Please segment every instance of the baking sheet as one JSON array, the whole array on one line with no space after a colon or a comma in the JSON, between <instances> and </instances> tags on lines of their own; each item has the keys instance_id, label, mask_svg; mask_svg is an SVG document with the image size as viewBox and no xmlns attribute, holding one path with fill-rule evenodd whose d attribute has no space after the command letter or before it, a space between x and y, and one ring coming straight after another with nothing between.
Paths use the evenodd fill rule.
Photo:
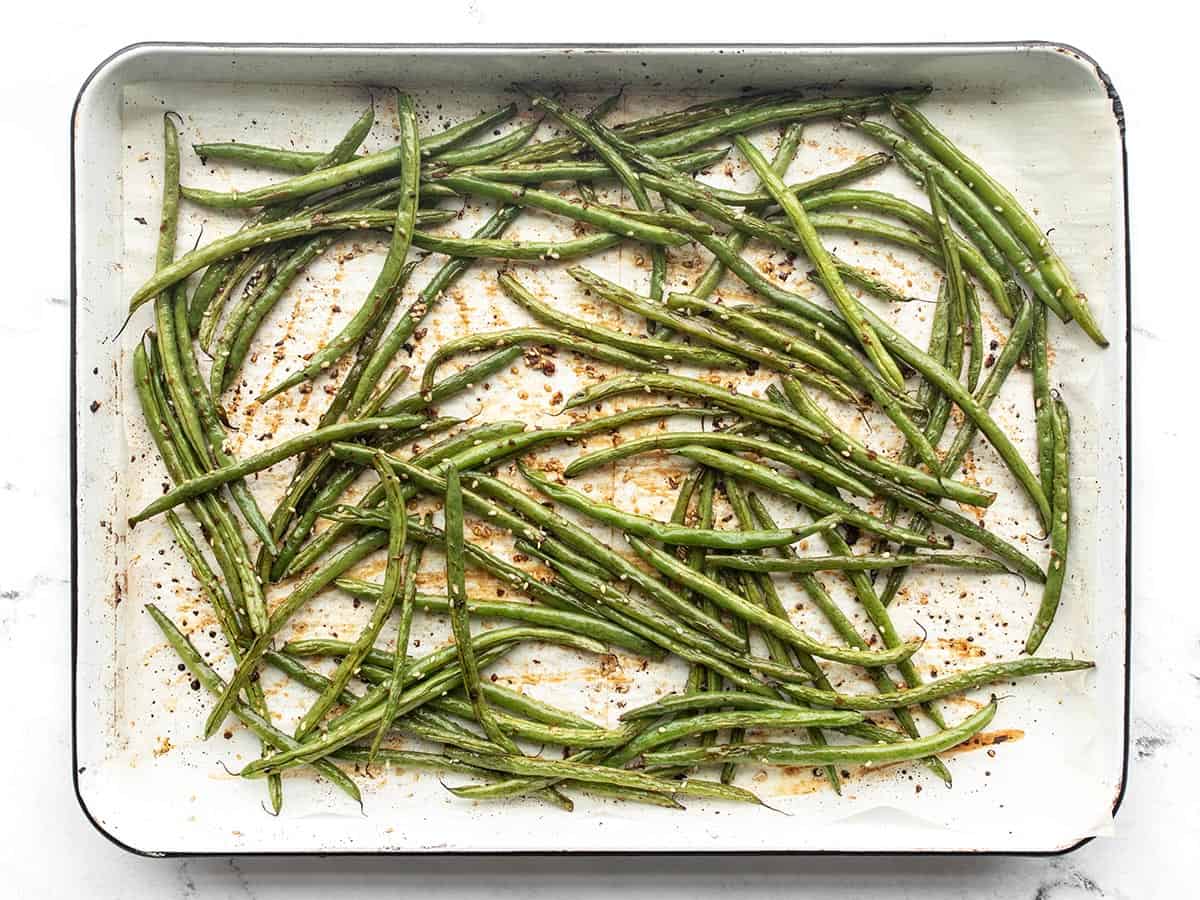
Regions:
<instances>
[{"instance_id":1,"label":"baking sheet","mask_svg":"<svg viewBox=\"0 0 1200 900\"><path fill-rule=\"evenodd\" d=\"M148 852L374 851L1053 850L1107 831L1122 775L1125 623L1125 302L1121 147L1111 101L1087 63L1052 48L874 49L564 51L422 50L340 51L145 49L126 55L88 87L76 119L76 329L78 512L77 776L81 799L100 827L125 845ZM1020 682L1010 689L989 732L997 743L951 756L953 791L918 766L851 774L839 799L811 771L742 766L739 781L788 814L696 802L683 814L579 796L573 816L532 803L470 804L446 794L435 773L389 771L361 779L367 813L304 771L285 779L285 812L276 820L261 811L262 785L226 775L257 755L257 742L235 725L205 744L198 735L211 699L193 690L141 606L153 601L184 623L221 671L231 671L189 573L160 520L127 531L125 517L161 492L163 476L142 426L129 372L130 351L151 317L147 309L114 344L127 297L150 273L157 234L162 111L181 113L184 144L226 138L320 150L336 140L373 94L378 116L368 150L396 140L391 92L358 86L396 80L418 101L424 133L510 99L504 87L516 75L567 84L570 104L582 108L629 82L615 121L736 91L835 82L845 91L932 81L939 88L923 108L1034 211L1086 291L1114 346L1098 352L1075 330L1053 323L1053 379L1072 409L1074 532L1065 602L1042 653L1095 658L1098 671ZM267 349L244 368L245 388L226 393L236 453L249 454L302 429L318 415L337 376L258 408L248 398L292 368L350 315L386 252L382 237L360 234L338 244L296 284L265 325L255 346ZM928 674L1018 655L1040 592L1018 580L930 571L913 574L891 610L903 635L929 634L915 662ZM491 669L502 682L611 726L621 711L680 687L683 667L528 645ZM607 370L561 352L550 375L520 363L440 411L557 425L558 402ZM409 363L419 371L431 350L452 334L521 324L527 317L495 287L493 262L475 265L435 309ZM666 519L675 496L663 484L684 467L669 455L589 472L574 484L626 509ZM976 443L970 475L1001 493L985 522L1044 561L1035 515L988 446ZM934 271L910 253L831 236L828 245L929 302L937 295ZM824 173L878 148L834 123L813 123L787 180ZM556 305L611 324L636 327L633 319L581 292L560 265L515 266L524 283ZM369 612L332 590L306 608L295 627L306 636L348 634ZM1016 371L993 409L1028 459L1034 458L1029 375ZM271 176L183 154L183 183L218 189L249 186ZM649 259L630 244L583 264L631 288L646 288ZM241 218L184 205L178 251L234 229ZM266 674L267 696L286 731L313 697ZM927 301L889 307L866 301L922 344L933 312ZM750 257L793 290L820 298L782 254L751 244ZM705 251L686 246L671 253L670 287L685 288L707 262ZM881 452L898 444L889 422L842 417L844 426ZM564 223L529 211L508 233L514 238L570 236ZM447 642L446 622L418 614L412 651L420 654ZM732 157L703 176L708 183L750 189L755 179ZM798 623L818 636L831 635L822 618L788 587L784 596ZM269 508L291 471L283 464L251 483ZM925 201L897 168L863 184ZM489 210L469 203L446 231L467 235ZM840 579L826 578L836 600L871 633ZM753 394L770 379L721 373L721 380ZM951 720L966 714L988 694L942 704ZM422 586L437 591L441 556L430 553ZM410 300L440 262L423 262L405 294ZM729 277L719 291L728 302L752 297ZM853 671L833 665L834 682L858 689ZM472 572L471 591L486 596L496 585ZM768 128L753 138L770 151L778 132ZM651 399L633 396L607 404L616 410ZM499 534L488 539L508 559L512 548ZM378 578L382 563L374 559L359 574ZM781 519L799 521L797 512L777 505ZM543 464L578 451L542 453Z\"/></svg>"}]
</instances>

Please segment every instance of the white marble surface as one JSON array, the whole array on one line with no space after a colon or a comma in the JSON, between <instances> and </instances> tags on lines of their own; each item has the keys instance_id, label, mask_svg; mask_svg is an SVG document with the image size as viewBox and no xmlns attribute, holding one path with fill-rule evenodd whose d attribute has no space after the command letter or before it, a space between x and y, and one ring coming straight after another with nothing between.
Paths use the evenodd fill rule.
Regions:
<instances>
[{"instance_id":1,"label":"white marble surface","mask_svg":"<svg viewBox=\"0 0 1200 900\"><path fill-rule=\"evenodd\" d=\"M1183 29L1165 29L1151 2L1112 18L1091 5L1008 2L1002 14L964 4L928 3L949 12L922 16L899 4L850 17L847 7L758 2L754 21L739 7L700 17L695 3L653 12L648 4L604 3L605 17L583 13L585 4L506 4L444 0L426 13L399 13L396 3L376 22L300 1L288 5L289 21L247 4L123 4L119 15L112 8L26 7L0 58L6 214L3 218L7 303L0 329L10 435L0 445L0 669L7 731L0 745L0 867L6 896L199 897L395 896L399 893L606 896L622 893L691 896L730 891L744 896L1048 898L1189 896L1195 890L1191 863L1200 829L1195 761L1200 703L1200 612L1189 575L1176 561L1188 559L1196 484L1167 477L1191 460L1198 429L1189 393L1198 305L1190 287L1195 232L1184 219L1185 204L1195 197L1188 139L1196 131L1187 100L1192 51ZM68 114L76 89L95 63L122 45L141 39L195 40L612 41L626 40L763 41L993 40L1047 37L1075 44L1098 58L1117 84L1128 116L1133 224L1135 420L1135 561L1132 740L1128 789L1112 838L1099 839L1069 856L1053 859L780 859L152 860L126 855L94 831L76 805L70 778L67 426L68 230Z\"/></svg>"}]
</instances>

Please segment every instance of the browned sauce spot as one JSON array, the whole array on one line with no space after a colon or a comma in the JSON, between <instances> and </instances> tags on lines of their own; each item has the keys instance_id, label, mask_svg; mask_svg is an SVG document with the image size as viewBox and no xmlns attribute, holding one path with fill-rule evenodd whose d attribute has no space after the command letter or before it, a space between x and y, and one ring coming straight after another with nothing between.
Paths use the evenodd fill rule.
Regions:
<instances>
[{"instance_id":1,"label":"browned sauce spot","mask_svg":"<svg viewBox=\"0 0 1200 900\"><path fill-rule=\"evenodd\" d=\"M994 746L1023 738L1025 734L1023 730L1015 729L1009 729L980 733L951 749L944 751L942 755L950 755Z\"/></svg>"},{"instance_id":2,"label":"browned sauce spot","mask_svg":"<svg viewBox=\"0 0 1200 900\"><path fill-rule=\"evenodd\" d=\"M953 655L963 658L981 657L986 655L984 648L964 638L938 638L937 642L938 646L950 651Z\"/></svg>"}]
</instances>

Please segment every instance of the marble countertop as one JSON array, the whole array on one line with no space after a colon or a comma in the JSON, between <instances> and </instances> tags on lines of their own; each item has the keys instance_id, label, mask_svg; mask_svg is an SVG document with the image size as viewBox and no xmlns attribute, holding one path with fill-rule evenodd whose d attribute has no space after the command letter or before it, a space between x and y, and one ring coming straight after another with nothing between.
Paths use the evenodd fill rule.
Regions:
<instances>
[{"instance_id":1,"label":"marble countertop","mask_svg":"<svg viewBox=\"0 0 1200 900\"><path fill-rule=\"evenodd\" d=\"M1186 288L1193 230L1182 225L1180 191L1190 174L1173 156L1183 141L1187 53L1182 29L1141 36L1138 21L1095 15L1094 9L1010 1L1002 18L960 4L928 3L954 11L952 31L931 23L951 21L893 6L846 27L844 9L823 13L781 3L756 3L759 18L732 22L628 3L631 16L584 17L581 5L543 4L552 16L513 15L517 5L445 0L432 12L405 12L403 29L384 34L351 17L332 22L302 11L326 8L297 0L290 21L278 22L268 9L212 2L202 14L159 4L126 3L119 19L99 9L30 10L0 64L7 133L3 148L8 214L5 218L7 313L0 321L0 353L7 378L6 417L15 433L0 443L0 672L8 730L0 751L5 786L0 816L0 870L9 896L296 898L337 892L340 898L390 896L407 890L449 896L606 896L653 891L659 897L708 895L922 898L1134 898L1187 895L1194 878L1187 863L1200 832L1195 761L1200 704L1200 611L1176 561L1186 558L1196 483L1164 476L1190 460L1198 429L1185 400L1199 306ZM1134 273L1135 551L1132 742L1126 796L1112 835L1058 858L823 858L233 859L152 860L126 854L96 832L78 809L70 778L68 390L68 115L76 90L93 65L118 47L139 39L296 41L445 40L473 41L772 40L818 41L983 40L1031 36L1062 39L1099 58L1121 92L1129 128Z\"/></svg>"}]
</instances>

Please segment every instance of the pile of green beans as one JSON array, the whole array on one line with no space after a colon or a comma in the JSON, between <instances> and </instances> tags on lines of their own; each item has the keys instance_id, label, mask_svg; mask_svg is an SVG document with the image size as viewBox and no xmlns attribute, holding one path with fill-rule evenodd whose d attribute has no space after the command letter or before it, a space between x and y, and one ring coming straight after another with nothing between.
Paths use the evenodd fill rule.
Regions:
<instances>
[{"instance_id":1,"label":"pile of green beans","mask_svg":"<svg viewBox=\"0 0 1200 900\"><path fill-rule=\"evenodd\" d=\"M192 641L193 624L150 604L145 610L193 678L215 697L204 737L236 717L261 744L240 775L265 778L272 813L283 807L283 772L308 766L360 804L363 794L344 764L442 770L477 781L448 789L468 800L529 799L572 810L571 791L680 810L685 799L766 805L737 781L747 765L816 766L839 794L846 767L919 761L949 785L943 753L970 740L999 715L996 698L952 725L934 702L1023 677L1087 671L1090 661L1034 655L923 677L921 635L900 633L888 607L915 566L1040 583L1025 653L1037 652L1070 592L1070 415L1052 381L1048 310L1105 346L1097 316L1043 230L1016 198L917 109L922 89L848 98L745 94L610 126L620 94L581 114L562 99L527 89L535 115L508 103L432 135L420 135L414 99L397 94L394 143L362 154L376 116L368 109L326 153L234 142L194 144L198 156L289 174L244 192L180 185L179 131L165 116L162 219L154 274L129 297L129 316L152 302L154 323L132 354L134 389L169 483L128 520L131 527L162 513L230 652L226 677ZM253 388L259 405L334 373L329 403L307 430L235 459L221 395L239 379L264 319L312 263L341 239L364 229L389 232L387 258L348 322L280 381ZM571 652L688 664L686 683L606 725L503 686L499 671L511 650L534 641ZM554 356L579 356L587 384L552 405L575 420L557 427L439 416L436 409L524 359L550 373ZM904 246L927 258L942 274L927 352L894 328L852 286L886 302L914 299L826 247L830 232ZM494 284L528 319L519 325L426 338L421 322L477 260L499 260ZM1046 566L983 523L997 495L962 467L980 435L994 448L1045 529ZM599 498L569 483L585 473L631 471L637 458L670 456L686 467L668 522ZM650 286L644 295L579 263L566 268L577 294L618 314L601 324L537 290L533 269L586 258L629 242L647 255ZM812 119L841 119L887 149L794 183L784 180ZM1031 369L1038 458L1032 467L989 409L1023 359ZM332 591L371 607L355 636L299 638L276 647L312 599ZM181 204L251 212L241 228L175 257ZM823 304L767 275L744 254L751 239L808 262ZM884 454L842 426L828 404L858 413L875 409L903 441L899 453ZM267 666L314 696L286 730L258 679ZM794 622L780 595L781 580L795 580L836 637L817 639ZM528 209L571 226L567 240L510 240L504 233ZM916 183L930 208L858 183L895 161ZM418 657L408 641L416 614L447 620L453 642ZM470 237L432 230L456 218L460 198L495 206L491 218ZM293 464L292 480L268 518L253 482L260 471ZM739 157L759 186L740 192L708 184L708 167ZM829 593L827 579L845 579L875 635L865 635ZM713 257L699 280L672 268L685 244ZM780 527L761 498L768 493L794 504L804 520ZM410 304L403 296L426 253L440 266ZM481 571L505 586L490 597L468 594L468 572ZM640 393L683 400L607 409L610 400ZM773 160L750 137L762 128L782 129ZM382 552L382 581L358 577L357 567ZM875 691L854 692L838 667L858 669ZM394 746L396 733L441 746L435 753ZM564 467L529 454L564 447L574 455ZM986 355L984 320L1010 328ZM760 369L776 380L760 391L739 380ZM736 306L721 296L726 276L740 283ZM508 559L490 543L496 532L513 539ZM489 354L440 377L459 355ZM696 767L720 766L719 781L694 777ZM417 588L420 574L445 585L433 594ZM955 406L962 424L941 450ZM629 202L600 200L601 181ZM307 657L332 659L331 669L309 668ZM899 731L864 716L894 716ZM538 140L544 121L563 135ZM416 389L394 399L412 371Z\"/></svg>"}]
</instances>

